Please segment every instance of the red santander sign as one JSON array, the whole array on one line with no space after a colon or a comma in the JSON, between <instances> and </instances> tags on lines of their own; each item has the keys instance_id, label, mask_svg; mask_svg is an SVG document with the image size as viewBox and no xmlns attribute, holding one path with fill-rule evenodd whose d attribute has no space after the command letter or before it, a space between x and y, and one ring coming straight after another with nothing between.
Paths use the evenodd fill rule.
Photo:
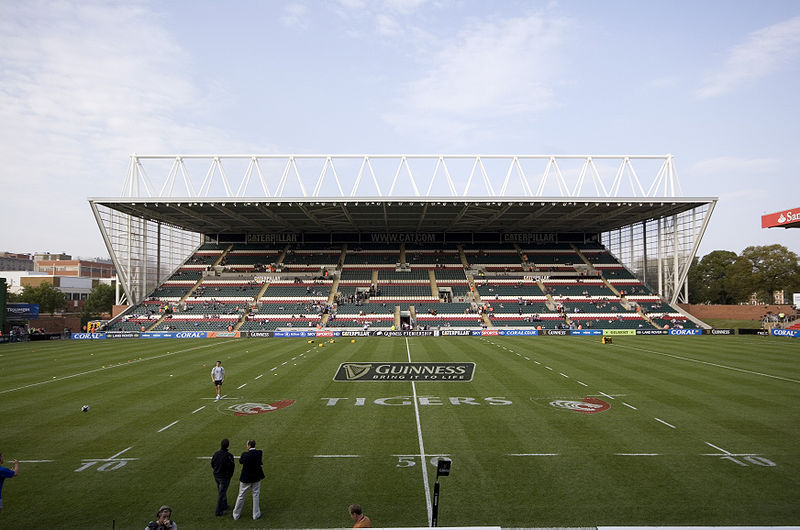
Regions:
<instances>
[{"instance_id":1,"label":"red santander sign","mask_svg":"<svg viewBox=\"0 0 800 530\"><path fill-rule=\"evenodd\" d=\"M765 215L762 216L762 228L781 227L800 227L800 207L792 209Z\"/></svg>"}]
</instances>

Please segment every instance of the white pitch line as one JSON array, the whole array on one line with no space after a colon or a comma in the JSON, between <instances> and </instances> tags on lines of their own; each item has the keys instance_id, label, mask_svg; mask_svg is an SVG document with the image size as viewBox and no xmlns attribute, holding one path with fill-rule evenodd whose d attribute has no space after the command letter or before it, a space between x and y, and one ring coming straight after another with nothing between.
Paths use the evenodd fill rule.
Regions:
<instances>
[{"instance_id":1,"label":"white pitch line","mask_svg":"<svg viewBox=\"0 0 800 530\"><path fill-rule=\"evenodd\" d=\"M432 526L432 510L431 495L428 482L427 464L425 454L422 434L417 395L414 381L412 381L412 388L414 404L418 438L422 465L421 465L423 477L426 500L428 522L428 526ZM407 349L408 360L410 364L412 362L408 340L406 336L405 340Z\"/></svg>"},{"instance_id":2,"label":"white pitch line","mask_svg":"<svg viewBox=\"0 0 800 530\"><path fill-rule=\"evenodd\" d=\"M560 375L566 378L569 378L569 376L565 374L560 372Z\"/></svg>"},{"instance_id":3,"label":"white pitch line","mask_svg":"<svg viewBox=\"0 0 800 530\"><path fill-rule=\"evenodd\" d=\"M703 364L707 365L754 375L758 375L779 380L795 383L800 383L800 380L793 379L739 368L719 364L681 356L647 349L623 345L622 348L626 347L632 349L665 356L687 361Z\"/></svg>"},{"instance_id":4,"label":"white pitch line","mask_svg":"<svg viewBox=\"0 0 800 530\"><path fill-rule=\"evenodd\" d=\"M203 345L168 353L146 358L146 359L131 361L133 362L107 367L103 367L70 375L47 380L10 389L0 391L0 394L2 394L25 389L36 386L60 381L80 376L123 366L127 366L131 364L143 362L190 351L202 348L206 348L221 344L216 342L213 344ZM222 343L229 342L237 339L231 339Z\"/></svg>"},{"instance_id":5,"label":"white pitch line","mask_svg":"<svg viewBox=\"0 0 800 530\"><path fill-rule=\"evenodd\" d=\"M213 458L209 456L201 456L199 457L195 457L198 459L206 459L210 460Z\"/></svg>"},{"instance_id":6,"label":"white pitch line","mask_svg":"<svg viewBox=\"0 0 800 530\"><path fill-rule=\"evenodd\" d=\"M660 454L658 453L614 453L614 455L619 456L660 456Z\"/></svg>"},{"instance_id":7,"label":"white pitch line","mask_svg":"<svg viewBox=\"0 0 800 530\"><path fill-rule=\"evenodd\" d=\"M287 364L288 362L289 361L284 361L286 362L281 363L282 366Z\"/></svg>"},{"instance_id":8,"label":"white pitch line","mask_svg":"<svg viewBox=\"0 0 800 530\"><path fill-rule=\"evenodd\" d=\"M551 367L547 366L545 366L545 368L551 371L553 370Z\"/></svg>"},{"instance_id":9,"label":"white pitch line","mask_svg":"<svg viewBox=\"0 0 800 530\"><path fill-rule=\"evenodd\" d=\"M529 357L525 356L524 358L529 361L531 360Z\"/></svg>"},{"instance_id":10,"label":"white pitch line","mask_svg":"<svg viewBox=\"0 0 800 530\"><path fill-rule=\"evenodd\" d=\"M542 364L538 361L534 361L537 365L541 365Z\"/></svg>"},{"instance_id":11,"label":"white pitch line","mask_svg":"<svg viewBox=\"0 0 800 530\"><path fill-rule=\"evenodd\" d=\"M731 455L731 453L715 445L708 442L703 442L710 446L726 454L727 455Z\"/></svg>"},{"instance_id":12,"label":"white pitch line","mask_svg":"<svg viewBox=\"0 0 800 530\"><path fill-rule=\"evenodd\" d=\"M261 374L253 379L257 380L260 379L262 377L263 377L264 374Z\"/></svg>"},{"instance_id":13,"label":"white pitch line","mask_svg":"<svg viewBox=\"0 0 800 530\"><path fill-rule=\"evenodd\" d=\"M637 408L625 402L621 402L624 403L622 404L634 410L638 410Z\"/></svg>"},{"instance_id":14,"label":"white pitch line","mask_svg":"<svg viewBox=\"0 0 800 530\"><path fill-rule=\"evenodd\" d=\"M277 369L277 367L274 367L269 370L272 371L273 371Z\"/></svg>"},{"instance_id":15,"label":"white pitch line","mask_svg":"<svg viewBox=\"0 0 800 530\"><path fill-rule=\"evenodd\" d=\"M126 452L131 449L132 449L133 446L131 446L127 448L110 457L107 459L105 460L111 460Z\"/></svg>"},{"instance_id":16,"label":"white pitch line","mask_svg":"<svg viewBox=\"0 0 800 530\"><path fill-rule=\"evenodd\" d=\"M361 456L359 455L323 455L319 454L321 455L313 455L314 458L358 458Z\"/></svg>"},{"instance_id":17,"label":"white pitch line","mask_svg":"<svg viewBox=\"0 0 800 530\"><path fill-rule=\"evenodd\" d=\"M170 424L158 430L159 433L165 430L178 423L179 421L178 419Z\"/></svg>"},{"instance_id":18,"label":"white pitch line","mask_svg":"<svg viewBox=\"0 0 800 530\"><path fill-rule=\"evenodd\" d=\"M55 462L55 460L19 460L20 463L46 463Z\"/></svg>"},{"instance_id":19,"label":"white pitch line","mask_svg":"<svg viewBox=\"0 0 800 530\"><path fill-rule=\"evenodd\" d=\"M194 414L204 409L205 407L206 406L201 406L201 407L192 412L191 414Z\"/></svg>"},{"instance_id":20,"label":"white pitch line","mask_svg":"<svg viewBox=\"0 0 800 530\"><path fill-rule=\"evenodd\" d=\"M247 383L245 383L243 384L238 387L237 386L237 390L243 388L245 386L246 386Z\"/></svg>"},{"instance_id":21,"label":"white pitch line","mask_svg":"<svg viewBox=\"0 0 800 530\"><path fill-rule=\"evenodd\" d=\"M613 400L614 399L615 399L614 397L603 392L600 392L598 393L609 398Z\"/></svg>"},{"instance_id":22,"label":"white pitch line","mask_svg":"<svg viewBox=\"0 0 800 530\"><path fill-rule=\"evenodd\" d=\"M518 454L507 454L507 456L523 457L534 456L559 456L559 454L557 453L522 453Z\"/></svg>"},{"instance_id":23,"label":"white pitch line","mask_svg":"<svg viewBox=\"0 0 800 530\"><path fill-rule=\"evenodd\" d=\"M578 380L577 379L577 383L585 387L589 386L588 385Z\"/></svg>"},{"instance_id":24,"label":"white pitch line","mask_svg":"<svg viewBox=\"0 0 800 530\"><path fill-rule=\"evenodd\" d=\"M673 425L667 422L656 417L654 417L655 420L673 429L675 429L677 428Z\"/></svg>"}]
</instances>

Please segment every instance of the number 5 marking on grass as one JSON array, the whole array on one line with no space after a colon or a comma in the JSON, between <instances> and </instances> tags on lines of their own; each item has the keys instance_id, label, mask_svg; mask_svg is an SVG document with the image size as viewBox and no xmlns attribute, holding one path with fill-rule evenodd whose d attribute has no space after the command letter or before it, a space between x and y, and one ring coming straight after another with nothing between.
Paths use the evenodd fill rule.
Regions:
<instances>
[{"instance_id":1,"label":"number 5 marking on grass","mask_svg":"<svg viewBox=\"0 0 800 530\"><path fill-rule=\"evenodd\" d=\"M415 456L398 456L398 462L396 467L412 467L416 465Z\"/></svg>"}]
</instances>

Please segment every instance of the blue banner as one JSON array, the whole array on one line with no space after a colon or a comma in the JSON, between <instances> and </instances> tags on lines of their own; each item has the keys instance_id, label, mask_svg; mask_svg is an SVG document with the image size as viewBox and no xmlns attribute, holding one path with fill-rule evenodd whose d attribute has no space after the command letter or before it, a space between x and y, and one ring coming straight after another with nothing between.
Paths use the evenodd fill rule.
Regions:
<instances>
[{"instance_id":1,"label":"blue banner","mask_svg":"<svg viewBox=\"0 0 800 530\"><path fill-rule=\"evenodd\" d=\"M770 333L774 336L796 337L800 336L800 330L792 329L772 329Z\"/></svg>"},{"instance_id":2,"label":"blue banner","mask_svg":"<svg viewBox=\"0 0 800 530\"><path fill-rule=\"evenodd\" d=\"M71 333L71 339L76 340L93 340L106 339L106 333L102 332L98 332L94 333Z\"/></svg>"},{"instance_id":3,"label":"blue banner","mask_svg":"<svg viewBox=\"0 0 800 530\"><path fill-rule=\"evenodd\" d=\"M582 329L578 330L574 329L570 331L570 335L585 336L599 336L603 335L603 329Z\"/></svg>"},{"instance_id":4,"label":"blue banner","mask_svg":"<svg viewBox=\"0 0 800 530\"><path fill-rule=\"evenodd\" d=\"M39 304L15 303L6 303L6 319L10 321L27 320L35 320L39 318Z\"/></svg>"},{"instance_id":5,"label":"blue banner","mask_svg":"<svg viewBox=\"0 0 800 530\"><path fill-rule=\"evenodd\" d=\"M702 335L702 329L698 328L693 328L689 329L668 329L669 335Z\"/></svg>"},{"instance_id":6,"label":"blue banner","mask_svg":"<svg viewBox=\"0 0 800 530\"><path fill-rule=\"evenodd\" d=\"M500 328L499 335L504 336L538 336L539 332L535 329L509 329L505 330Z\"/></svg>"},{"instance_id":7,"label":"blue banner","mask_svg":"<svg viewBox=\"0 0 800 530\"><path fill-rule=\"evenodd\" d=\"M151 339L156 338L175 338L179 339L196 338L207 338L207 332L203 331L182 331L176 332L150 332L140 333L139 338Z\"/></svg>"}]
</instances>

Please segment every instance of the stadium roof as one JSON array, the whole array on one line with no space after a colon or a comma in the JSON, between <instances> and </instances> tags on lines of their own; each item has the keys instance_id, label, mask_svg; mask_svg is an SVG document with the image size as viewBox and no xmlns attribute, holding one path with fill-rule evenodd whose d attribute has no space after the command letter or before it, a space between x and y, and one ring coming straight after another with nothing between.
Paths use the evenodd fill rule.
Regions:
<instances>
[{"instance_id":1,"label":"stadium roof","mask_svg":"<svg viewBox=\"0 0 800 530\"><path fill-rule=\"evenodd\" d=\"M716 198L648 198L506 197L468 198L456 199L451 197L329 198L186 198L89 198L90 202L130 215L200 233L284 232L295 233L352 232L576 232L599 233L650 220L671 216L714 202Z\"/></svg>"}]
</instances>

